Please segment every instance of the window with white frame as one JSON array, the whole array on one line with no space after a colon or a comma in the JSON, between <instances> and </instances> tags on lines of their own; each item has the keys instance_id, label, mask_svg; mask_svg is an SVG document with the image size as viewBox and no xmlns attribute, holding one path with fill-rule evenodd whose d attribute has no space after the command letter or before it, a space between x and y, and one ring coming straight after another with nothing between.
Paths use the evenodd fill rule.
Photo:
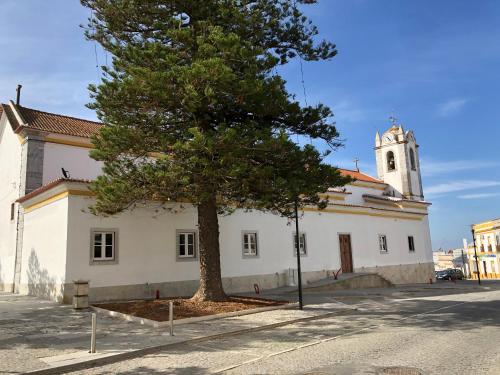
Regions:
<instances>
[{"instance_id":1,"label":"window with white frame","mask_svg":"<svg viewBox=\"0 0 500 375\"><path fill-rule=\"evenodd\" d=\"M116 231L104 231L96 230L92 232L92 261L111 261L115 260L116 244Z\"/></svg>"},{"instance_id":2,"label":"window with white frame","mask_svg":"<svg viewBox=\"0 0 500 375\"><path fill-rule=\"evenodd\" d=\"M243 252L243 256L248 257L254 257L258 255L258 251L257 234L256 232L243 232L242 240Z\"/></svg>"},{"instance_id":3,"label":"window with white frame","mask_svg":"<svg viewBox=\"0 0 500 375\"><path fill-rule=\"evenodd\" d=\"M196 231L179 231L177 234L177 254L178 258L196 258Z\"/></svg>"},{"instance_id":4,"label":"window with white frame","mask_svg":"<svg viewBox=\"0 0 500 375\"><path fill-rule=\"evenodd\" d=\"M379 237L379 249L381 253L387 253L388 251L387 243L387 239L386 235L380 234Z\"/></svg>"},{"instance_id":5,"label":"window with white frame","mask_svg":"<svg viewBox=\"0 0 500 375\"><path fill-rule=\"evenodd\" d=\"M299 252L301 256L303 256L307 255L307 249L306 238L306 234L304 233L300 233L299 238ZM297 236L295 232L293 235L293 243L294 255L295 257L297 253L296 248L297 240Z\"/></svg>"},{"instance_id":6,"label":"window with white frame","mask_svg":"<svg viewBox=\"0 0 500 375\"><path fill-rule=\"evenodd\" d=\"M409 250L410 252L414 252L415 251L415 247L414 238L413 236L408 236L408 244Z\"/></svg>"}]
</instances>

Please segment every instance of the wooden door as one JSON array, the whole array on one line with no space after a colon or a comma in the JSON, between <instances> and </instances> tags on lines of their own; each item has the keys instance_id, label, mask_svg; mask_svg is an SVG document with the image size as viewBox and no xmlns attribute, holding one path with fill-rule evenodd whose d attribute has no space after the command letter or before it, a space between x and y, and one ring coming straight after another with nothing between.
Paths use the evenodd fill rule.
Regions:
<instances>
[{"instance_id":1,"label":"wooden door","mask_svg":"<svg viewBox=\"0 0 500 375\"><path fill-rule=\"evenodd\" d=\"M352 273L353 271L352 253L351 242L351 238L349 234L339 234L340 253L342 273Z\"/></svg>"}]
</instances>

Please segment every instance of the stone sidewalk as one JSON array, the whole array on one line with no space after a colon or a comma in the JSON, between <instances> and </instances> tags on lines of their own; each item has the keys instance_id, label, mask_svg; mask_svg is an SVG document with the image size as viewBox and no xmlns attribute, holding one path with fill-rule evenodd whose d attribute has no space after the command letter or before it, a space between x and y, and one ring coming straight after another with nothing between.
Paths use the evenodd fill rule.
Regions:
<instances>
[{"instance_id":1,"label":"stone sidewalk","mask_svg":"<svg viewBox=\"0 0 500 375\"><path fill-rule=\"evenodd\" d=\"M204 322L185 324L175 327L175 335L171 338L168 327L155 328L97 313L97 354L89 354L91 311L75 311L71 306L59 304L34 297L0 293L0 374L10 374L61 367L89 362L110 362L148 353L162 347L192 340L202 340L227 335L264 329L340 313L348 309L346 305L334 302L309 305L302 311L295 309L282 309L234 317L223 318Z\"/></svg>"}]
</instances>

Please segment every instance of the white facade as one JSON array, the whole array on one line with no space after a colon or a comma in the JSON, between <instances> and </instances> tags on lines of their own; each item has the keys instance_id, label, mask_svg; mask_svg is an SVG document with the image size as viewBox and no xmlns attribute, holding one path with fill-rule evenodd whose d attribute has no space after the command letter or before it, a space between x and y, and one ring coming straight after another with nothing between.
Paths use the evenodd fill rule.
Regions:
<instances>
[{"instance_id":1,"label":"white facade","mask_svg":"<svg viewBox=\"0 0 500 375\"><path fill-rule=\"evenodd\" d=\"M403 197L416 200L423 200L423 190L422 188L418 148L415 137L412 131L404 131L402 127L394 125L380 137L377 131L375 144L378 178L391 185L393 196Z\"/></svg>"},{"instance_id":2,"label":"white facade","mask_svg":"<svg viewBox=\"0 0 500 375\"><path fill-rule=\"evenodd\" d=\"M46 132L43 136L43 160L31 161L41 172L40 188L31 192L27 190L21 200L22 224L19 231L2 216L2 223L11 224L8 230L2 225L0 256L0 288L9 289L15 281L16 254L20 265L16 291L69 301L73 279L90 279L91 299L98 300L151 297L158 288L162 295L188 295L196 289L199 277L199 264L196 250L193 258L180 256L180 234L197 232L197 215L194 207L157 213L155 203L108 218L92 216L87 210L94 200L86 181L99 175L102 166L87 155L91 147L89 139ZM300 233L305 235L305 255L301 258L305 282L326 277L346 266L342 263L339 235L350 234L351 266L353 272L375 272L395 283L426 282L433 277L433 263L427 212L428 203L416 199L422 193L414 185L412 198L392 197L392 190L404 191L403 183L394 182L395 186L354 171L342 171L358 179L343 191L328 191L330 204L322 212L312 207L306 209L300 221ZM285 285L287 272L296 267L293 242L294 227L285 219L270 213L236 211L233 215L220 217L221 269L226 290L232 292L252 290L256 282L262 289ZM12 131L11 126L4 126L5 131L0 140L0 164L5 165L9 155L20 154L23 140ZM256 256L244 254L244 233L251 233L257 240ZM115 251L108 260L96 260L96 246L104 252L108 245ZM9 178L19 177L22 159L9 165ZM14 192L0 203L4 210L21 196ZM61 167L70 172L72 179L61 179ZM8 187L1 182L2 195L7 193ZM16 236L22 237L16 251ZM8 122L4 112L0 121ZM386 247L380 245L382 236Z\"/></svg>"},{"instance_id":3,"label":"white facade","mask_svg":"<svg viewBox=\"0 0 500 375\"><path fill-rule=\"evenodd\" d=\"M18 206L15 202L20 196L20 184L21 158L22 146L20 141L10 126L5 115L0 118L0 213L0 253L0 285L5 285L7 289L11 289L14 277L15 255L17 232ZM14 215L11 215L12 208Z\"/></svg>"}]
</instances>

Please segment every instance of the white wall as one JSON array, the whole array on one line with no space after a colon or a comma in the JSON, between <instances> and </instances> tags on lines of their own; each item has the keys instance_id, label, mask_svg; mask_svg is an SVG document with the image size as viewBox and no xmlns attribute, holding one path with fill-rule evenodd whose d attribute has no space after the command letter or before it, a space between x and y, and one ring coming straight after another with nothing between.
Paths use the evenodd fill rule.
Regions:
<instances>
[{"instance_id":1,"label":"white wall","mask_svg":"<svg viewBox=\"0 0 500 375\"><path fill-rule=\"evenodd\" d=\"M3 284L12 284L14 277L14 271L17 225L17 213L18 205L15 206L15 215L14 220L10 220L11 205L15 200L19 198L19 193L21 162L21 155L22 147L17 136L12 130L11 126L8 122L4 113L0 122L0 291Z\"/></svg>"},{"instance_id":2,"label":"white wall","mask_svg":"<svg viewBox=\"0 0 500 375\"><path fill-rule=\"evenodd\" d=\"M89 154L90 148L72 146L47 142L45 142L44 149L43 174L43 185L62 177L61 167L70 172L71 178L92 180L101 174L102 167L102 163L90 158Z\"/></svg>"},{"instance_id":3,"label":"white wall","mask_svg":"<svg viewBox=\"0 0 500 375\"><path fill-rule=\"evenodd\" d=\"M363 197L364 194L374 195L378 196L382 196L383 190L379 190L379 189L348 185L346 187L348 192L353 194L346 195L346 199L345 203L349 204L360 205L365 205L366 203ZM340 204L343 202L335 202ZM379 185L382 187L383 185Z\"/></svg>"},{"instance_id":4,"label":"white wall","mask_svg":"<svg viewBox=\"0 0 500 375\"><path fill-rule=\"evenodd\" d=\"M163 213L155 215L152 209L143 208L111 218L96 217L82 211L92 203L92 199L72 195L69 200L68 263L66 280L81 278L90 279L93 287L161 282L198 279L198 261L176 261L176 229L196 229L196 215L192 207L178 213ZM347 214L307 212L300 223L300 231L306 233L308 254L302 261L303 271L320 271L340 268L338 233L351 233L354 268L364 267L432 262L432 257L427 218L420 221ZM257 212L246 213L238 212L220 219L221 264L223 277L280 273L289 267L296 268L296 261L293 254L292 234L295 225L287 225L287 220L274 215ZM118 264L90 265L90 233L92 228L119 229ZM259 255L256 259L243 258L241 240L242 230L254 230L258 232ZM389 253L381 254L378 248L378 234L387 234ZM416 251L411 254L408 250L407 235L414 235Z\"/></svg>"},{"instance_id":5,"label":"white wall","mask_svg":"<svg viewBox=\"0 0 500 375\"><path fill-rule=\"evenodd\" d=\"M21 281L21 292L56 299L62 299L61 284L65 283L66 267L67 226L68 202L65 198L24 214L24 228Z\"/></svg>"},{"instance_id":6,"label":"white wall","mask_svg":"<svg viewBox=\"0 0 500 375\"><path fill-rule=\"evenodd\" d=\"M176 215L160 212L155 216L154 210L139 209L110 218L97 217L81 211L87 210L93 199L75 196L70 196L69 201L70 214L68 226L68 267L66 279L71 280L80 278L90 279L92 287L115 285L137 284L197 279L199 274L199 265L197 260L176 261L176 229L196 229L196 217L192 210L187 209ZM109 229L118 229L118 264L96 264L90 265L90 233L92 228Z\"/></svg>"}]
</instances>

